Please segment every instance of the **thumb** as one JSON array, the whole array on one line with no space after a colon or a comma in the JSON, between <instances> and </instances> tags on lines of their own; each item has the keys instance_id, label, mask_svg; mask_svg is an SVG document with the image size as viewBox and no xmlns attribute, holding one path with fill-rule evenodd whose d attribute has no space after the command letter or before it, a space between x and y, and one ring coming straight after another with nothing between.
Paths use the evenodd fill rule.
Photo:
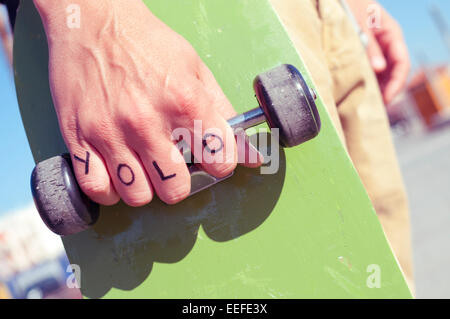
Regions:
<instances>
[{"instance_id":1,"label":"thumb","mask_svg":"<svg viewBox=\"0 0 450 319\"><path fill-rule=\"evenodd\" d=\"M377 74L381 73L386 70L387 66L387 62L379 45L377 40L376 39L372 34L370 37L369 35L369 43L367 48L367 52L369 59L371 65L373 69Z\"/></svg>"},{"instance_id":2,"label":"thumb","mask_svg":"<svg viewBox=\"0 0 450 319\"><path fill-rule=\"evenodd\" d=\"M236 112L218 84L210 70L202 63L201 68L203 80L207 91L212 95L213 104L215 108L224 119L228 120L237 115ZM258 151L256 147L252 145L248 136L244 130L239 129L235 131L235 135L237 144L238 158L238 163L246 167L254 168L261 166L264 162L264 156Z\"/></svg>"}]
</instances>

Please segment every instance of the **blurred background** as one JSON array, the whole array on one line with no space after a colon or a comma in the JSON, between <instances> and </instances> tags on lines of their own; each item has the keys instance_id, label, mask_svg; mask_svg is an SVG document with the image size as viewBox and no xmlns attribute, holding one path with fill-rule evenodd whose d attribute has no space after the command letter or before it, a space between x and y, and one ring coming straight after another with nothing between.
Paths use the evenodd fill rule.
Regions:
<instances>
[{"instance_id":1,"label":"blurred background","mask_svg":"<svg viewBox=\"0 0 450 319\"><path fill-rule=\"evenodd\" d=\"M412 66L407 88L387 109L400 162L410 200L416 285L416 297L421 298L450 298L450 220L450 24L450 0L380 0L380 2L402 26L410 51ZM80 298L79 290L67 288L66 279L71 274L60 238L47 230L34 208L29 185L29 178L34 164L21 121L16 99L11 64L10 50L12 45L7 20L6 10L0 6L0 35L3 41L0 50L0 159L0 264L0 298Z\"/></svg>"}]
</instances>

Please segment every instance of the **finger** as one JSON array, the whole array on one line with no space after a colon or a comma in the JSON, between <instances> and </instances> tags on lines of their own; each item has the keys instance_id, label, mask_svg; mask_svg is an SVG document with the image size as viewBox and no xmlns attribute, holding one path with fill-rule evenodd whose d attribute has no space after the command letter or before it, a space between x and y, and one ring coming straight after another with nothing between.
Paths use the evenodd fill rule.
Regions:
<instances>
[{"instance_id":1,"label":"finger","mask_svg":"<svg viewBox=\"0 0 450 319\"><path fill-rule=\"evenodd\" d=\"M172 140L167 139L157 143L150 141L151 135L148 140L142 140L137 147L141 159L155 191L160 199L167 204L176 204L189 196L191 184L189 172L185 160Z\"/></svg>"},{"instance_id":2,"label":"finger","mask_svg":"<svg viewBox=\"0 0 450 319\"><path fill-rule=\"evenodd\" d=\"M246 167L255 168L261 166L264 162L264 157L250 141L249 137L245 131L241 129L235 130L235 135L237 144L238 154L238 163ZM256 135L256 130L255 133Z\"/></svg>"},{"instance_id":3,"label":"finger","mask_svg":"<svg viewBox=\"0 0 450 319\"><path fill-rule=\"evenodd\" d=\"M108 206L116 204L120 200L119 196L115 190L110 178L106 165L99 152L91 145L87 142L81 142L80 144L72 142L67 144L70 150L71 158L76 178L81 189L88 197L99 204Z\"/></svg>"},{"instance_id":4,"label":"finger","mask_svg":"<svg viewBox=\"0 0 450 319\"><path fill-rule=\"evenodd\" d=\"M383 97L386 103L391 102L396 95L402 90L405 85L408 75L410 67L410 61L407 47L400 26L386 13L384 28L377 33L376 36L378 42L386 58L388 66L383 78Z\"/></svg>"},{"instance_id":5,"label":"finger","mask_svg":"<svg viewBox=\"0 0 450 319\"><path fill-rule=\"evenodd\" d=\"M371 34L369 36L369 43L367 49L367 54L369 58L370 63L375 73L380 73L386 70L387 66L387 62L381 49L375 37Z\"/></svg>"},{"instance_id":6,"label":"finger","mask_svg":"<svg viewBox=\"0 0 450 319\"><path fill-rule=\"evenodd\" d=\"M214 76L207 66L203 63L200 64L201 75L201 79L205 86L208 93L211 94L213 101L213 105L222 117L228 120L237 115L237 113L225 95L223 91L217 82ZM238 156L238 163L244 166L252 168L261 166L264 161L264 157L250 142L247 134L242 129L238 132L235 132Z\"/></svg>"},{"instance_id":7,"label":"finger","mask_svg":"<svg viewBox=\"0 0 450 319\"><path fill-rule=\"evenodd\" d=\"M210 174L220 178L227 176L236 168L237 162L237 148L233 130L226 121L219 113L215 111L214 106L210 101L212 110L208 117L204 117L203 120L199 120L195 121L193 129L190 147L193 152L194 157L200 164L204 170Z\"/></svg>"},{"instance_id":8,"label":"finger","mask_svg":"<svg viewBox=\"0 0 450 319\"><path fill-rule=\"evenodd\" d=\"M207 66L201 61L199 63L200 75L200 79L206 89L206 91L214 102L214 106L217 112L225 119L229 119L237 115L235 110L229 101L226 97L223 91L219 85L213 74Z\"/></svg>"},{"instance_id":9,"label":"finger","mask_svg":"<svg viewBox=\"0 0 450 319\"><path fill-rule=\"evenodd\" d=\"M390 103L395 97L404 87L406 83L410 68L410 64L408 56L408 52L406 46L403 42L393 42L389 48L387 54L390 66L389 77L386 84L384 92L384 98L387 103Z\"/></svg>"},{"instance_id":10,"label":"finger","mask_svg":"<svg viewBox=\"0 0 450 319\"><path fill-rule=\"evenodd\" d=\"M132 151L129 146L124 143L117 145L103 142L103 145L94 144L96 147L102 154L104 158L114 186L118 194L127 205L135 207L139 207L147 204L153 199L153 192L150 181L145 172L145 170L138 155Z\"/></svg>"},{"instance_id":11,"label":"finger","mask_svg":"<svg viewBox=\"0 0 450 319\"><path fill-rule=\"evenodd\" d=\"M167 123L170 127L171 132L179 128L186 128L189 132L189 138L185 141L189 146L196 161L207 173L220 178L227 176L234 170L237 164L236 143L233 132L230 126L217 110L214 99L208 92L204 84L198 78L198 73L196 78L194 78L189 85L177 86L176 95L172 100L173 105L165 106L170 111L174 110L177 113L167 115L173 119L173 122Z\"/></svg>"}]
</instances>

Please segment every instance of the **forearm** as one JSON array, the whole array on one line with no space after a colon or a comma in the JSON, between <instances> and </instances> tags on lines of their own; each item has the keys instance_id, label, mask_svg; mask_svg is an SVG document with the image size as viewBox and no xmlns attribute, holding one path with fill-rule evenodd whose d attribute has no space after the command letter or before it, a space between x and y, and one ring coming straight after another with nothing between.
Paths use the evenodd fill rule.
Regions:
<instances>
[{"instance_id":1,"label":"forearm","mask_svg":"<svg viewBox=\"0 0 450 319\"><path fill-rule=\"evenodd\" d=\"M105 6L107 2L113 3L114 2L120 2L123 0L94 0L96 1L88 0L79 0L75 3L71 0L33 0L34 3L41 15L49 16L64 15L67 9L70 5L75 4L85 9L92 8L100 8Z\"/></svg>"},{"instance_id":2,"label":"forearm","mask_svg":"<svg viewBox=\"0 0 450 319\"><path fill-rule=\"evenodd\" d=\"M157 28L163 24L152 14L141 0L79 0L74 4L73 0L33 0L40 14L50 43L54 40L63 41L67 40L70 41L81 37L83 41L90 39L95 41L106 35L112 38L120 34L129 36L135 33L142 34L142 31L136 27L136 21L146 21L146 24L152 29Z\"/></svg>"}]
</instances>

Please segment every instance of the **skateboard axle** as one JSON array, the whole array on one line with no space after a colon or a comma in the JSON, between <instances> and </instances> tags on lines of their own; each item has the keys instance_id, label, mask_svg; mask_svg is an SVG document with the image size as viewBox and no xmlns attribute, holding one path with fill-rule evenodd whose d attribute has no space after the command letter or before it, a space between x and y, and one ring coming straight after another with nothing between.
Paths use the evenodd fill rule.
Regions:
<instances>
[{"instance_id":1,"label":"skateboard axle","mask_svg":"<svg viewBox=\"0 0 450 319\"><path fill-rule=\"evenodd\" d=\"M228 120L229 125L235 130L239 128L244 129L244 130L258 125L263 123L266 121L266 117L264 111L259 107L256 108L242 114L236 116Z\"/></svg>"},{"instance_id":2,"label":"skateboard axle","mask_svg":"<svg viewBox=\"0 0 450 319\"><path fill-rule=\"evenodd\" d=\"M235 130L239 128L244 129L244 130L258 125L263 123L267 121L266 115L264 111L261 107L258 107L253 109L242 114L236 116L228 120L228 124ZM315 101L317 97L315 90L311 88L309 88L310 93Z\"/></svg>"}]
</instances>

